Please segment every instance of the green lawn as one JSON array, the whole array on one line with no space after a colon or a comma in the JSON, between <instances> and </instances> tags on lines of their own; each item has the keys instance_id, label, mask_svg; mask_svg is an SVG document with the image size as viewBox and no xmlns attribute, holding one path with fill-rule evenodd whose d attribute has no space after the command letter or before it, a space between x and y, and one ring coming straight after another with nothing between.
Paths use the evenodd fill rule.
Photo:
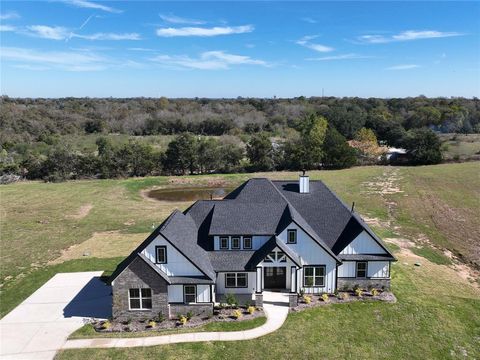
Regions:
<instances>
[{"instance_id":1,"label":"green lawn","mask_svg":"<svg viewBox=\"0 0 480 360\"><path fill-rule=\"evenodd\" d=\"M355 201L355 209L370 222L377 233L384 238L396 238L387 245L397 254L399 260L393 267L393 288L399 300L398 304L364 303L329 306L290 315L284 327L272 335L253 341L230 343L185 344L158 348L72 351L61 354L60 358L79 358L83 357L114 358L155 357L161 354L166 358L246 358L261 354L263 358L283 358L287 347L292 357L355 358L461 358L465 350L470 358L479 358L480 324L480 292L468 280L461 279L442 250L447 249L478 266L480 229L480 162L419 167L362 167L336 171L311 171L311 179L323 179L348 205ZM167 203L143 199L140 190L156 186L204 186L221 181L228 185L236 185L251 177L267 176L273 179L296 179L298 174L294 172L242 174L177 177L154 177L137 179L78 181L56 184L29 182L0 186L1 243L0 254L0 316L4 315L58 272L97 270L112 271L116 265L130 250L125 245L131 235L133 246L156 226L175 208L185 209L189 202ZM399 247L404 237L414 243L413 254ZM67 250L71 246L89 251L83 257L82 252ZM104 255L105 247L114 249L112 254ZM421 261L422 267L411 266Z\"/></svg>"},{"instance_id":2,"label":"green lawn","mask_svg":"<svg viewBox=\"0 0 480 360\"><path fill-rule=\"evenodd\" d=\"M96 331L91 324L87 324L70 335L69 339L101 338L128 338L137 337L154 336L196 332L224 331L238 331L247 330L261 326L266 322L266 317L263 316L248 320L225 322L214 322L203 325L202 326L171 329L165 330L132 332L110 333L105 332L101 333Z\"/></svg>"}]
</instances>

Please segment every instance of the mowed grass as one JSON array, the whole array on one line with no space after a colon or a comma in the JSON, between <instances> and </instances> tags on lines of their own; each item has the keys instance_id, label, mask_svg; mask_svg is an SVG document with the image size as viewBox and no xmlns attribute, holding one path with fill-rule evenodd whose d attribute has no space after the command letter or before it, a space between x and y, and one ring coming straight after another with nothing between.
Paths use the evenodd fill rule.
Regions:
<instances>
[{"instance_id":1,"label":"mowed grass","mask_svg":"<svg viewBox=\"0 0 480 360\"><path fill-rule=\"evenodd\" d=\"M394 304L371 302L359 302L326 306L290 314L285 323L278 331L260 338L248 341L192 343L151 347L119 349L86 349L62 351L57 355L57 359L81 359L90 358L113 359L153 358L160 356L164 359L247 359L251 358L272 359L313 358L336 359L437 359L449 358L458 359L470 358L474 359L480 357L480 302L476 293L464 286L452 287L449 279L444 278L439 270L437 282L431 280L432 274L420 268L397 264L393 266L393 283L398 302ZM440 270L442 266L432 265Z\"/></svg>"},{"instance_id":2,"label":"mowed grass","mask_svg":"<svg viewBox=\"0 0 480 360\"><path fill-rule=\"evenodd\" d=\"M263 325L266 321L266 317L263 316L252 319L240 321L218 322L212 322L201 326L191 327L180 327L173 329L150 331L126 332L117 333L97 332L91 324L87 324L70 335L69 339L101 338L128 338L152 336L169 335L183 333L201 332L220 331L224 332L229 331L240 331L252 329Z\"/></svg>"}]
</instances>

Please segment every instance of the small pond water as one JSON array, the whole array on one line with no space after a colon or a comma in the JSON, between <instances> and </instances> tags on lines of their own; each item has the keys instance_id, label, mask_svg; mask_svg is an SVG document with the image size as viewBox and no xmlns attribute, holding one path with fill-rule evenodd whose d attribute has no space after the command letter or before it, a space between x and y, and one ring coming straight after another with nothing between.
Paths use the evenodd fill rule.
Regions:
<instances>
[{"instance_id":1,"label":"small pond water","mask_svg":"<svg viewBox=\"0 0 480 360\"><path fill-rule=\"evenodd\" d=\"M147 196L156 200L163 201L168 201L175 202L203 200L216 199L221 199L233 190L235 188L223 187L183 187L179 188L159 189L148 191Z\"/></svg>"}]
</instances>

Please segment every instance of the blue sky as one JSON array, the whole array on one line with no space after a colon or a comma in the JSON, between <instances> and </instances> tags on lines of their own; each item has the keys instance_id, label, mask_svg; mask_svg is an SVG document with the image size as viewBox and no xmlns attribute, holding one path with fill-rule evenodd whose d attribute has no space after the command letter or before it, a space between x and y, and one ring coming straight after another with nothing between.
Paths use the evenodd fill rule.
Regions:
<instances>
[{"instance_id":1,"label":"blue sky","mask_svg":"<svg viewBox=\"0 0 480 360\"><path fill-rule=\"evenodd\" d=\"M480 96L480 2L194 2L57 0L53 1L1 1L0 26L1 93L13 97L55 97L78 96L103 97L163 96L172 97L266 97L321 96L323 88L325 96L400 97L421 95L432 96Z\"/></svg>"}]
</instances>

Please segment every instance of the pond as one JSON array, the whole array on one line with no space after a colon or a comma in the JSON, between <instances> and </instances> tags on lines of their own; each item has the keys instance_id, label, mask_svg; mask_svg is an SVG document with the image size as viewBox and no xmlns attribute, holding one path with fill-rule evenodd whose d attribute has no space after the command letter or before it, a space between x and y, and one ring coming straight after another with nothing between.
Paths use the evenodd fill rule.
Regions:
<instances>
[{"instance_id":1,"label":"pond","mask_svg":"<svg viewBox=\"0 0 480 360\"><path fill-rule=\"evenodd\" d=\"M183 187L179 188L157 189L148 191L146 194L147 196L156 200L162 201L179 202L189 202L198 200L221 199L231 192L235 188L225 187Z\"/></svg>"}]
</instances>

